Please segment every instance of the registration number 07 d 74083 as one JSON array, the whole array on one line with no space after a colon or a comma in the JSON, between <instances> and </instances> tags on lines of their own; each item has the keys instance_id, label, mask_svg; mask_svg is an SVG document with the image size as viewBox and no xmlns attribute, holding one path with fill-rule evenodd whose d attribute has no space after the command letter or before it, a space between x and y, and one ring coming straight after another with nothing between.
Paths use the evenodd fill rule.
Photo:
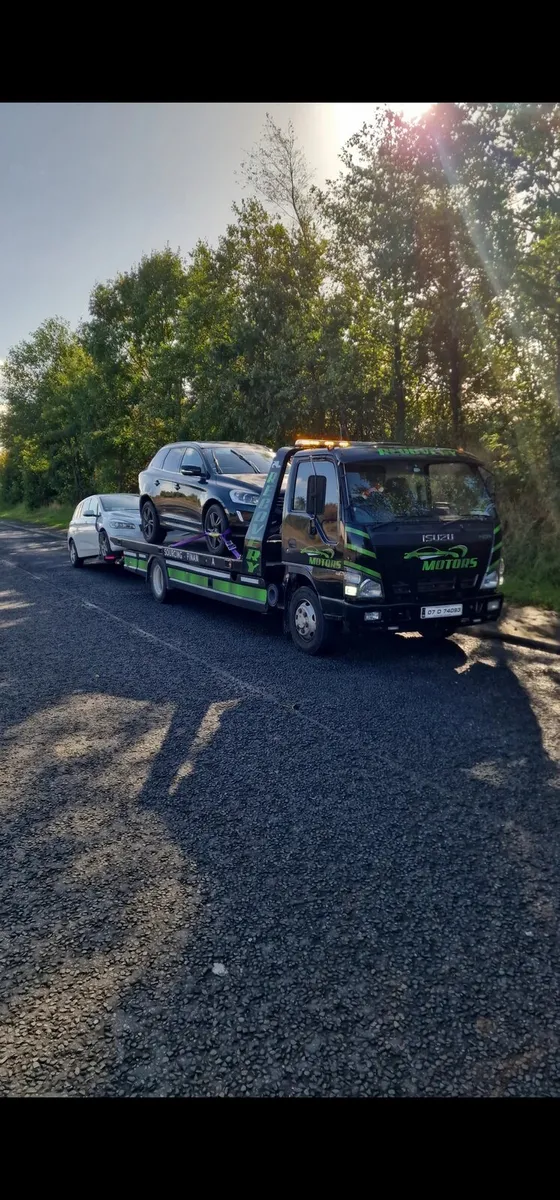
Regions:
<instances>
[{"instance_id":1,"label":"registration number 07 d 74083","mask_svg":"<svg viewBox=\"0 0 560 1200\"><path fill-rule=\"evenodd\" d=\"M458 616L462 615L463 609L462 604L448 604L450 605L428 606L421 608L421 618L424 619Z\"/></svg>"}]
</instances>

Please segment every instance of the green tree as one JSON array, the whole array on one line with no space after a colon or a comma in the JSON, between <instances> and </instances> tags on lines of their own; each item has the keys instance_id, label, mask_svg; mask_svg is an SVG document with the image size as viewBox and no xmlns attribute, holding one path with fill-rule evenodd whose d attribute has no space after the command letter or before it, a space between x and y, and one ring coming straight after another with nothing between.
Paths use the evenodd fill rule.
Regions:
<instances>
[{"instance_id":1,"label":"green tree","mask_svg":"<svg viewBox=\"0 0 560 1200\"><path fill-rule=\"evenodd\" d=\"M189 402L184 386L181 356L178 351L177 330L181 301L186 291L186 274L180 255L168 249L143 257L138 266L113 280L95 287L90 298L90 320L81 328L81 337L96 366L99 384L95 435L98 445L97 461L100 469L100 485L106 480L121 489L136 486L135 474L161 443L178 437L184 430L188 416Z\"/></svg>"},{"instance_id":2,"label":"green tree","mask_svg":"<svg viewBox=\"0 0 560 1200\"><path fill-rule=\"evenodd\" d=\"M2 390L5 406L0 424L0 438L8 453L7 484L11 501L22 500L33 507L55 498L72 499L78 497L91 482L93 470L92 450L89 432L93 422L93 362L67 323L59 319L49 319L30 338L10 350L3 369Z\"/></svg>"}]
</instances>

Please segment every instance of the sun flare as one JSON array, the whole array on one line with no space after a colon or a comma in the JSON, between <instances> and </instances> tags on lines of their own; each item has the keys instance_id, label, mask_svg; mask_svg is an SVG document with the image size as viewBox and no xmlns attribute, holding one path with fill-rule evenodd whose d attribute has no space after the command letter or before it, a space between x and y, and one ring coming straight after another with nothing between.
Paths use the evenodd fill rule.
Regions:
<instances>
[{"instance_id":1,"label":"sun flare","mask_svg":"<svg viewBox=\"0 0 560 1200\"><path fill-rule=\"evenodd\" d=\"M340 145L347 141L363 124L372 121L375 113L379 107L379 103L353 103L331 103L332 120L336 139ZM431 107L431 103L401 102L394 103L388 102L390 108L400 113L408 121L415 121Z\"/></svg>"}]
</instances>

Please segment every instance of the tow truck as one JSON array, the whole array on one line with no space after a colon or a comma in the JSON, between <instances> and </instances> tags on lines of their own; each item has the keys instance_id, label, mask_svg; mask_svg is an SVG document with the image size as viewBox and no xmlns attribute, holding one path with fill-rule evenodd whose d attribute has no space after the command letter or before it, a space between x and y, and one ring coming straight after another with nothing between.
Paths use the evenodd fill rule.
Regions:
<instances>
[{"instance_id":1,"label":"tow truck","mask_svg":"<svg viewBox=\"0 0 560 1200\"><path fill-rule=\"evenodd\" d=\"M118 538L124 569L145 578L157 603L166 603L175 589L267 614L281 609L285 628L299 650L314 655L327 651L341 633L350 631L401 632L416 631L436 641L463 627L499 620L502 606L503 565L501 527L481 461L461 450L438 447L416 447L389 443L307 438L277 450L241 547L227 540L228 555L219 557L196 545L197 537L161 546Z\"/></svg>"}]
</instances>

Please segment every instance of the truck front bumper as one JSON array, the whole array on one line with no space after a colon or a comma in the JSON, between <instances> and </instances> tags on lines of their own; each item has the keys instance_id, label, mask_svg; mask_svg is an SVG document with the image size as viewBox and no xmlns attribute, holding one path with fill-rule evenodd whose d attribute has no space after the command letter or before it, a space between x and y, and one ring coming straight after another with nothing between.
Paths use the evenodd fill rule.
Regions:
<instances>
[{"instance_id":1,"label":"truck front bumper","mask_svg":"<svg viewBox=\"0 0 560 1200\"><path fill-rule=\"evenodd\" d=\"M343 602L342 609L343 620L352 629L387 631L420 632L428 627L453 626L458 629L469 626L497 621L500 617L503 604L503 595L494 593L456 602L462 604L462 614L422 617L422 611L428 608L446 608L443 604L410 603L402 604L367 604Z\"/></svg>"}]
</instances>

